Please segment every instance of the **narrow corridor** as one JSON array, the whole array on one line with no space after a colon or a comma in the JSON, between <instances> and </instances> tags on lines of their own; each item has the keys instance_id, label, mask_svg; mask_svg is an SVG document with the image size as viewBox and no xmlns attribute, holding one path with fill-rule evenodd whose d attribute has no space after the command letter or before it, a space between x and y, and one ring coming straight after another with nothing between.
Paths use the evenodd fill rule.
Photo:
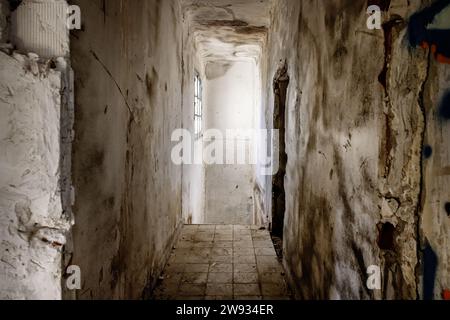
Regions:
<instances>
[{"instance_id":1,"label":"narrow corridor","mask_svg":"<svg viewBox=\"0 0 450 320\"><path fill-rule=\"evenodd\" d=\"M254 299L327 300L411 300L450 299L450 0L329 1L307 0L0 0L0 299L103 300Z\"/></svg>"},{"instance_id":2,"label":"narrow corridor","mask_svg":"<svg viewBox=\"0 0 450 320\"><path fill-rule=\"evenodd\" d=\"M260 230L257 226L225 225L185 225L181 233L180 238L172 253L159 284L154 292L154 299L211 300L235 299L240 300L257 300L261 299L274 300L282 300L290 298L284 278L283 268L278 261L268 230Z\"/></svg>"}]
</instances>

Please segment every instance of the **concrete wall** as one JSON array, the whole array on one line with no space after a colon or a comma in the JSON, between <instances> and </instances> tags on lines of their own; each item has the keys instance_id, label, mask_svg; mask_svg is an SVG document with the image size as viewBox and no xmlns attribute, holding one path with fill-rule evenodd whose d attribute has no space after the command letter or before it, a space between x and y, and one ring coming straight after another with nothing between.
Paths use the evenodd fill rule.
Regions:
<instances>
[{"instance_id":1,"label":"concrete wall","mask_svg":"<svg viewBox=\"0 0 450 320\"><path fill-rule=\"evenodd\" d=\"M66 241L66 234L71 226L70 212L63 212L67 205L61 195L63 176L66 172L63 168L62 153L65 147L60 135L64 103L60 93L64 90L64 78L62 72L49 68L48 63L41 63L16 53L12 56L0 52L0 146L0 249L1 253L0 272L0 299L61 299L62 251Z\"/></svg>"},{"instance_id":2,"label":"concrete wall","mask_svg":"<svg viewBox=\"0 0 450 320\"><path fill-rule=\"evenodd\" d=\"M376 3L391 4L383 8L384 30L368 30L366 26L366 10L371 1L336 1L330 2L285 0L274 2L267 54L267 91L266 126L271 127L274 100L272 82L277 70L286 60L290 79L288 91L286 122L288 134L286 138L288 161L285 185L287 195L284 231L284 261L292 287L299 298L415 298L422 293L421 276L419 231L418 223L423 196L427 208L425 233L433 245L439 260L439 286L448 286L448 218L443 208L448 186L446 167L448 163L448 123L428 120L425 128L424 109L431 119L436 112L437 99L448 85L448 66L435 66L435 62L428 62L426 50L411 48L408 44L406 32L410 15L421 9L420 1L409 2L400 0ZM382 271L383 282L382 291L369 291L366 287L366 268L371 265L379 265ZM421 174L424 129L436 157L425 166L427 173L425 179L426 193L422 193ZM425 86L427 88L424 107L422 99ZM434 296L439 297L441 293L437 289ZM265 189L270 192L269 181Z\"/></svg>"},{"instance_id":3,"label":"concrete wall","mask_svg":"<svg viewBox=\"0 0 450 320\"><path fill-rule=\"evenodd\" d=\"M217 129L221 134L223 140L217 139L218 144L223 146L224 154L223 160L233 152L237 152L237 143L247 146L246 150L248 154L245 164L238 164L237 159L230 164L207 164L205 170L205 223L240 224L251 224L253 220L253 193L254 167L250 162L250 154L254 154L253 136L235 132L227 136L227 130L251 129L255 128L255 118L256 76L255 63L246 61L224 62L208 62L206 66L206 73L207 79L206 84L207 92L205 101L206 121L205 129ZM205 135L204 140L204 145L210 145L211 141Z\"/></svg>"},{"instance_id":4,"label":"concrete wall","mask_svg":"<svg viewBox=\"0 0 450 320\"><path fill-rule=\"evenodd\" d=\"M71 152L73 117L72 74L69 62L61 57L51 56L43 58L29 52L36 52L36 43L25 41L21 42L27 49L20 50L25 56L13 50L17 42L7 43L15 34L10 25L10 7L8 1L0 1L0 8L0 150L0 277L0 299L58 299L62 298L63 273L62 268L65 248L70 244L70 231L73 221L71 213ZM53 14L49 10L47 18L54 22L66 19ZM42 39L46 37L49 27L46 25L40 28ZM17 17L16 23L21 24L29 22ZM37 12L33 9L28 11L31 15ZM68 31L63 28L62 33L67 36Z\"/></svg>"},{"instance_id":5,"label":"concrete wall","mask_svg":"<svg viewBox=\"0 0 450 320\"><path fill-rule=\"evenodd\" d=\"M81 7L83 26L82 30L73 34L71 45L73 66L75 71L76 113L73 178L76 191L73 264L80 265L82 273L82 289L76 293L78 299L101 298L139 298L147 295L159 276L169 254L182 219L181 196L182 169L171 162L171 131L182 127L182 37L180 11L176 1L101 1L79 0L72 3Z\"/></svg>"}]
</instances>

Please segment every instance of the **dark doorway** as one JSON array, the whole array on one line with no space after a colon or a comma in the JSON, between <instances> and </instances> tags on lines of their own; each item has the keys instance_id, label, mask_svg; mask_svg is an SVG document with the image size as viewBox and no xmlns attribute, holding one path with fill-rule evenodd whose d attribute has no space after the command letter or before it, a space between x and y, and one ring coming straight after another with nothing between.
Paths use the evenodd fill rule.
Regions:
<instances>
[{"instance_id":1,"label":"dark doorway","mask_svg":"<svg viewBox=\"0 0 450 320\"><path fill-rule=\"evenodd\" d=\"M287 160L288 160L285 148L286 121L285 117L286 112L286 99L289 80L287 66L286 64L278 70L274 78L273 84L274 92L274 107L273 128L279 130L279 171L273 176L272 185L272 236L282 239L283 234L284 217L286 205L284 182L286 171Z\"/></svg>"}]
</instances>

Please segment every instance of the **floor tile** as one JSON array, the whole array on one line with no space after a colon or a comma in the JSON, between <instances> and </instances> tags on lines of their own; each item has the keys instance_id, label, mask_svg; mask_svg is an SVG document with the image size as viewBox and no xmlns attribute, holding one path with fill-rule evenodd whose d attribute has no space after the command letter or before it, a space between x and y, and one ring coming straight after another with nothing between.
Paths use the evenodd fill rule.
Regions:
<instances>
[{"instance_id":1,"label":"floor tile","mask_svg":"<svg viewBox=\"0 0 450 320\"><path fill-rule=\"evenodd\" d=\"M230 263L214 263L210 265L209 273L223 272L232 272L233 270L233 265Z\"/></svg>"},{"instance_id":2,"label":"floor tile","mask_svg":"<svg viewBox=\"0 0 450 320\"><path fill-rule=\"evenodd\" d=\"M249 273L256 272L256 264L234 264L234 272L238 273L242 272L243 273Z\"/></svg>"},{"instance_id":3,"label":"floor tile","mask_svg":"<svg viewBox=\"0 0 450 320\"><path fill-rule=\"evenodd\" d=\"M259 274L259 278L261 283L272 283L281 285L284 284L284 277L279 273L264 272Z\"/></svg>"},{"instance_id":4,"label":"floor tile","mask_svg":"<svg viewBox=\"0 0 450 320\"><path fill-rule=\"evenodd\" d=\"M168 262L156 287L153 292L154 299L169 300L233 300L290 299L284 276L283 268L278 260L268 230L260 230L257 226L222 225L188 225L183 228L178 241L169 257Z\"/></svg>"},{"instance_id":5,"label":"floor tile","mask_svg":"<svg viewBox=\"0 0 450 320\"><path fill-rule=\"evenodd\" d=\"M261 291L259 285L260 284L234 284L233 287L234 296L257 296L261 295Z\"/></svg>"},{"instance_id":6,"label":"floor tile","mask_svg":"<svg viewBox=\"0 0 450 320\"><path fill-rule=\"evenodd\" d=\"M233 249L231 248L213 248L211 251L211 255L214 256L214 255L219 256L231 256L233 253Z\"/></svg>"},{"instance_id":7,"label":"floor tile","mask_svg":"<svg viewBox=\"0 0 450 320\"><path fill-rule=\"evenodd\" d=\"M234 278L233 280L235 284L241 284L258 283L259 281L258 274L256 273L247 273L235 272L234 274Z\"/></svg>"},{"instance_id":8,"label":"floor tile","mask_svg":"<svg viewBox=\"0 0 450 320\"><path fill-rule=\"evenodd\" d=\"M231 255L225 256L220 256L212 255L209 259L210 262L213 263L228 263L232 262L232 257Z\"/></svg>"},{"instance_id":9,"label":"floor tile","mask_svg":"<svg viewBox=\"0 0 450 320\"><path fill-rule=\"evenodd\" d=\"M255 254L258 256L272 256L276 257L276 253L274 249L275 248L255 248Z\"/></svg>"},{"instance_id":10,"label":"floor tile","mask_svg":"<svg viewBox=\"0 0 450 320\"><path fill-rule=\"evenodd\" d=\"M271 241L267 240L254 240L253 243L254 247L257 248L273 248L273 243Z\"/></svg>"},{"instance_id":11,"label":"floor tile","mask_svg":"<svg viewBox=\"0 0 450 320\"><path fill-rule=\"evenodd\" d=\"M208 274L209 273L184 273L181 280L181 283L200 284L204 284L207 282Z\"/></svg>"},{"instance_id":12,"label":"floor tile","mask_svg":"<svg viewBox=\"0 0 450 320\"><path fill-rule=\"evenodd\" d=\"M184 296L196 296L201 295L201 296L205 295L206 284L181 284L179 288L178 294Z\"/></svg>"},{"instance_id":13,"label":"floor tile","mask_svg":"<svg viewBox=\"0 0 450 320\"><path fill-rule=\"evenodd\" d=\"M235 300L247 301L256 300L261 300L264 298L261 296L235 296L234 299Z\"/></svg>"},{"instance_id":14,"label":"floor tile","mask_svg":"<svg viewBox=\"0 0 450 320\"><path fill-rule=\"evenodd\" d=\"M261 286L261 288L263 296L285 296L288 294L287 289L284 285L281 286L277 284L269 283L262 283Z\"/></svg>"},{"instance_id":15,"label":"floor tile","mask_svg":"<svg viewBox=\"0 0 450 320\"><path fill-rule=\"evenodd\" d=\"M233 242L231 241L219 240L215 240L213 243L213 247L224 248L232 248L233 246Z\"/></svg>"},{"instance_id":16,"label":"floor tile","mask_svg":"<svg viewBox=\"0 0 450 320\"><path fill-rule=\"evenodd\" d=\"M233 273L229 272L224 272L226 273L209 273L208 278L208 283L219 283L232 284L233 282Z\"/></svg>"},{"instance_id":17,"label":"floor tile","mask_svg":"<svg viewBox=\"0 0 450 320\"><path fill-rule=\"evenodd\" d=\"M248 255L254 256L255 254L255 250L252 246L252 248L237 248L233 251L233 255L236 256L250 256Z\"/></svg>"},{"instance_id":18,"label":"floor tile","mask_svg":"<svg viewBox=\"0 0 450 320\"><path fill-rule=\"evenodd\" d=\"M205 300L211 300L209 301L218 300L233 300L233 296L231 295L225 296L227 295L221 295L223 296L217 295L219 296L205 296Z\"/></svg>"},{"instance_id":19,"label":"floor tile","mask_svg":"<svg viewBox=\"0 0 450 320\"><path fill-rule=\"evenodd\" d=\"M246 255L248 256L243 255L245 256L234 256L234 263L241 264L252 264L256 263L256 261L255 256L251 255Z\"/></svg>"},{"instance_id":20,"label":"floor tile","mask_svg":"<svg viewBox=\"0 0 450 320\"><path fill-rule=\"evenodd\" d=\"M225 296L232 296L233 292L233 285L231 284L222 284L212 283L208 283L207 286L206 291L206 295L209 296L218 296L216 295Z\"/></svg>"},{"instance_id":21,"label":"floor tile","mask_svg":"<svg viewBox=\"0 0 450 320\"><path fill-rule=\"evenodd\" d=\"M209 264L207 263L201 263L197 264L186 264L184 270L184 271L188 272L197 273L195 272L202 273L207 273L209 270Z\"/></svg>"}]
</instances>

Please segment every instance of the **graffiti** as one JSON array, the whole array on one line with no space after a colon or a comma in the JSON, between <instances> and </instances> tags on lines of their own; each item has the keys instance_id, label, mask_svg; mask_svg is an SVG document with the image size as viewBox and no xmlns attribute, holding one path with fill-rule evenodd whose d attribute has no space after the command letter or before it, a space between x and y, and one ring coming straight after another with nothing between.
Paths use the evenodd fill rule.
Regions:
<instances>
[{"instance_id":1,"label":"graffiti","mask_svg":"<svg viewBox=\"0 0 450 320\"><path fill-rule=\"evenodd\" d=\"M446 289L444 291L443 289L442 295L442 299L445 300L450 300L450 290Z\"/></svg>"},{"instance_id":2,"label":"graffiti","mask_svg":"<svg viewBox=\"0 0 450 320\"><path fill-rule=\"evenodd\" d=\"M450 202L446 202L444 206L446 212L449 217L450 217Z\"/></svg>"},{"instance_id":3,"label":"graffiti","mask_svg":"<svg viewBox=\"0 0 450 320\"><path fill-rule=\"evenodd\" d=\"M424 300L434 300L434 293L436 273L438 263L438 259L436 254L430 245L427 240L426 246L423 252L423 292Z\"/></svg>"},{"instance_id":4,"label":"graffiti","mask_svg":"<svg viewBox=\"0 0 450 320\"><path fill-rule=\"evenodd\" d=\"M439 107L439 117L445 120L450 120L450 91L448 91L443 97Z\"/></svg>"},{"instance_id":5,"label":"graffiti","mask_svg":"<svg viewBox=\"0 0 450 320\"><path fill-rule=\"evenodd\" d=\"M432 147L428 145L425 145L423 149L423 155L425 159L427 159L431 157L433 152Z\"/></svg>"},{"instance_id":6,"label":"graffiti","mask_svg":"<svg viewBox=\"0 0 450 320\"><path fill-rule=\"evenodd\" d=\"M408 28L408 36L410 44L413 47L421 46L423 48L429 48L438 62L450 64L450 41L447 40L450 39L450 0L437 0L434 4L411 16Z\"/></svg>"}]
</instances>

